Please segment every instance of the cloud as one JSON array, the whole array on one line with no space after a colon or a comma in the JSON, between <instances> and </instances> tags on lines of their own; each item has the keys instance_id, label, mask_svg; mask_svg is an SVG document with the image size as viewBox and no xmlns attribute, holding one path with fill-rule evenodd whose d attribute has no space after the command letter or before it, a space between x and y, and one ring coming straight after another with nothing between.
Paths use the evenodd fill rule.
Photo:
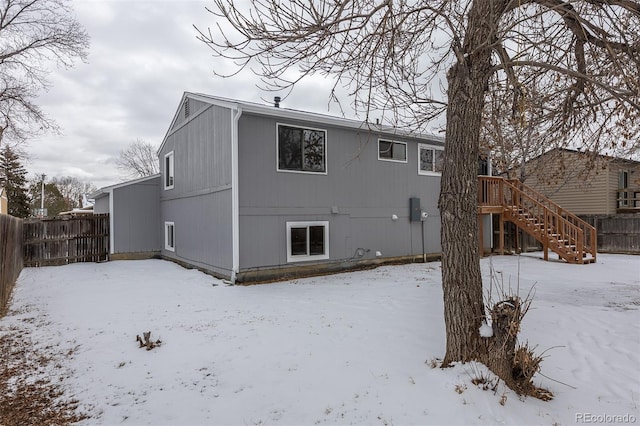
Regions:
<instances>
[{"instance_id":1,"label":"cloud","mask_svg":"<svg viewBox=\"0 0 640 426\"><path fill-rule=\"evenodd\" d=\"M73 69L54 69L50 77L52 88L38 99L44 112L59 123L62 131L60 135L45 135L31 141L27 149L31 157L27 165L29 171L54 176L72 175L101 187L116 183L125 177L114 165L119 153L137 138L160 145L184 91L198 92L248 101L271 103L275 94L258 89L259 78L248 71L229 79L217 78L213 72L214 65L220 66L220 59L213 58L209 48L197 39L194 24L203 30L215 26L215 17L204 9L210 1L139 1L75 0L74 7L77 18L92 37L88 63L78 63ZM283 102L283 107L341 115L337 105L328 105L331 82L321 77L302 82Z\"/></svg>"}]
</instances>

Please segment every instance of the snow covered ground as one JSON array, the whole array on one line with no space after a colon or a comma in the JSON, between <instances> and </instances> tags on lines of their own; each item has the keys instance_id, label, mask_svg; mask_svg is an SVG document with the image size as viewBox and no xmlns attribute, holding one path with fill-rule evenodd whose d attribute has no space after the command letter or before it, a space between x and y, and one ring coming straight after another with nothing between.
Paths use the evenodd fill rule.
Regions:
<instances>
[{"instance_id":1,"label":"snow covered ground","mask_svg":"<svg viewBox=\"0 0 640 426\"><path fill-rule=\"evenodd\" d=\"M640 257L599 254L597 264L575 265L541 260L540 252L524 256L505 256L482 259L483 271L488 280L491 262L499 280L526 295L535 285L535 297L520 336L546 355L537 383L555 393L554 401L523 399L500 385L493 391L471 384L472 378L491 377L482 365L466 364L443 370L429 365L445 353L440 263L383 266L378 269L248 287L228 286L210 276L161 260L129 261L24 269L18 281L9 313L0 320L0 334L21 328L29 331L36 345L56 356L56 366L47 372L67 388L67 396L79 399L81 409L91 416L84 424L259 425L311 425L336 424L397 425L501 424L564 425L587 423L640 423ZM153 339L160 338L162 345L150 351L138 348L135 337L150 330Z\"/></svg>"}]
</instances>

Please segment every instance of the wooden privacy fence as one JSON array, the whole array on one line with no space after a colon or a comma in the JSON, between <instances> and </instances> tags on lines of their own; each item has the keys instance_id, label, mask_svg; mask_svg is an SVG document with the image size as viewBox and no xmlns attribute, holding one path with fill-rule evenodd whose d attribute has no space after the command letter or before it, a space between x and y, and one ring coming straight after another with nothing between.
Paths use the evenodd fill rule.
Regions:
<instances>
[{"instance_id":1,"label":"wooden privacy fence","mask_svg":"<svg viewBox=\"0 0 640 426\"><path fill-rule=\"evenodd\" d=\"M629 214L601 215L581 215L582 219L594 226L597 230L598 251L614 253L640 254L640 213L633 213Z\"/></svg>"},{"instance_id":2,"label":"wooden privacy fence","mask_svg":"<svg viewBox=\"0 0 640 426\"><path fill-rule=\"evenodd\" d=\"M59 217L48 219L29 220L24 222L24 266L50 266L61 265L78 262L94 262L107 260L109 252L109 214L97 214L83 217Z\"/></svg>"},{"instance_id":3,"label":"wooden privacy fence","mask_svg":"<svg viewBox=\"0 0 640 426\"><path fill-rule=\"evenodd\" d=\"M11 216L0 214L0 317L6 306L12 289L22 269L23 265L22 245L23 239L23 220Z\"/></svg>"}]
</instances>

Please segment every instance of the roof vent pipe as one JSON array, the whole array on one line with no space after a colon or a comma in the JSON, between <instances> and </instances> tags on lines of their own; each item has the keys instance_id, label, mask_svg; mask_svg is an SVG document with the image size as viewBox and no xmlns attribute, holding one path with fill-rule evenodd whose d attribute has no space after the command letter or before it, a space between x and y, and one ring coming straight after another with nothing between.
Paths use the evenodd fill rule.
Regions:
<instances>
[{"instance_id":1,"label":"roof vent pipe","mask_svg":"<svg viewBox=\"0 0 640 426\"><path fill-rule=\"evenodd\" d=\"M274 99L274 106L275 108L279 108L280 106L281 97L279 96L275 96Z\"/></svg>"}]
</instances>

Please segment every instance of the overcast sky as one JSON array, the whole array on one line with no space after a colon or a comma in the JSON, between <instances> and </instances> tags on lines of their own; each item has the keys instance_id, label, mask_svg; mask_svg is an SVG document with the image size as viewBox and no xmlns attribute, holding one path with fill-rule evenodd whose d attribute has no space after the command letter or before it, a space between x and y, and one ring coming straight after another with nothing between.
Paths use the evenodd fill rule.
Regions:
<instances>
[{"instance_id":1,"label":"overcast sky","mask_svg":"<svg viewBox=\"0 0 640 426\"><path fill-rule=\"evenodd\" d=\"M225 80L215 76L212 71L215 59L206 45L196 39L194 24L203 29L215 26L216 18L204 9L211 1L192 0L73 0L76 16L92 39L87 63L77 63L73 69L54 69L50 76L52 87L38 99L38 105L61 126L61 135L48 134L30 141L27 150L31 157L25 165L31 176L44 173L48 176L74 176L100 187L120 182L125 178L114 163L121 151L138 138L156 145L161 143L184 91L199 92L253 102L272 100L274 93L261 91L257 86L260 80L251 73ZM328 109L330 83L319 78L301 84L284 102L282 106L316 112L339 114L338 106Z\"/></svg>"}]
</instances>

